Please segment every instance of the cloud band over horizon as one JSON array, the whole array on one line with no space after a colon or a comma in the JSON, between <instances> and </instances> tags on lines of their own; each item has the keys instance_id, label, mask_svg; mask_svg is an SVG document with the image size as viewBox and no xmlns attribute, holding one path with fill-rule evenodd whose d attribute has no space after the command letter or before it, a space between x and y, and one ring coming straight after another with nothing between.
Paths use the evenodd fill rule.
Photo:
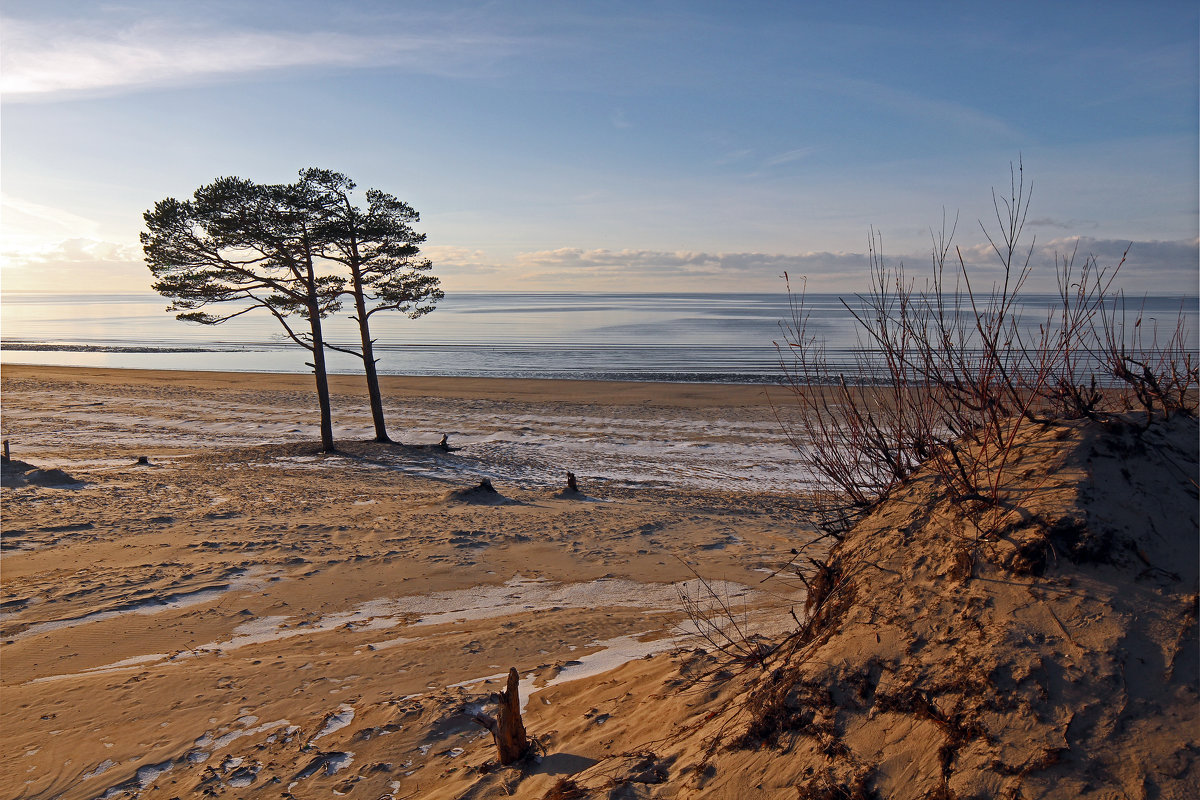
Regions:
<instances>
[{"instance_id":1,"label":"cloud band over horizon","mask_svg":"<svg viewBox=\"0 0 1200 800\"><path fill-rule=\"evenodd\" d=\"M448 291L538 291L719 292L726 281L744 292L785 292L784 272L794 281L804 278L810 291L851 294L868 289L870 255L864 252L811 252L794 254L751 252L716 252L563 248L522 252L507 261L491 258L482 250L448 246L431 246L423 248ZM1056 286L1055 267L1061 260L1073 257L1077 265L1092 256L1101 268L1112 269L1129 253L1116 286L1132 294L1155 293L1196 295L1200 290L1200 240L1135 242L1066 236L1035 245L1031 260L1034 267L1029 286L1030 291L1053 292ZM88 272L108 270L110 291L149 291L150 280L137 246L76 237L40 252L4 253L4 289L23 291L35 290L49 276L56 276L56 283L77 281ZM999 264L986 241L959 248L972 275L988 280L999 274ZM885 262L892 268L903 266L908 277L924 281L931 263L930 254L885 255Z\"/></svg>"}]
</instances>

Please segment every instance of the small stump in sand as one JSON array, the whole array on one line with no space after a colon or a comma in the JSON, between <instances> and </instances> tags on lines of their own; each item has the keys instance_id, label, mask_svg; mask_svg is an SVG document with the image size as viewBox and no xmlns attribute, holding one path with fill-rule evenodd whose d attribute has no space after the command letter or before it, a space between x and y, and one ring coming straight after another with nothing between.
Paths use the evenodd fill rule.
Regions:
<instances>
[{"instance_id":1,"label":"small stump in sand","mask_svg":"<svg viewBox=\"0 0 1200 800\"><path fill-rule=\"evenodd\" d=\"M578 481L576 475L572 472L568 470L566 473L566 487L553 495L561 499L567 499L584 500L588 498L579 489Z\"/></svg>"},{"instance_id":2,"label":"small stump in sand","mask_svg":"<svg viewBox=\"0 0 1200 800\"><path fill-rule=\"evenodd\" d=\"M503 505L512 502L497 491L492 484L490 478L483 478L477 486L453 490L443 497L446 501L455 502L462 502L483 505Z\"/></svg>"},{"instance_id":3,"label":"small stump in sand","mask_svg":"<svg viewBox=\"0 0 1200 800\"><path fill-rule=\"evenodd\" d=\"M506 689L495 696L499 707L495 718L482 713L474 715L473 720L492 732L497 748L500 765L507 765L517 762L526 756L530 749L530 744L522 721L518 689L519 675L515 667L509 670Z\"/></svg>"}]
</instances>

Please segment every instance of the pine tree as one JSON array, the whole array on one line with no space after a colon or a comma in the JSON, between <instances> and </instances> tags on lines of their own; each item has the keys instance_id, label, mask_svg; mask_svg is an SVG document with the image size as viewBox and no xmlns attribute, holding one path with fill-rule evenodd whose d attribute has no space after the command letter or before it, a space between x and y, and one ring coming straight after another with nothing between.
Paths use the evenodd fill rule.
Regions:
<instances>
[{"instance_id":1,"label":"pine tree","mask_svg":"<svg viewBox=\"0 0 1200 800\"><path fill-rule=\"evenodd\" d=\"M385 421L370 325L371 316L383 311L398 311L414 319L429 313L444 296L438 278L430 274L432 265L429 259L419 258L420 247L427 237L413 230L412 224L419 221L419 214L409 205L390 194L374 189L365 192L367 206L364 211L355 205L351 196L356 184L345 175L327 170L311 168L300 172L300 181L321 219L315 229L322 257L343 267L348 279L341 293L353 301L353 318L359 327L360 345L358 350L325 343L328 348L355 355L363 361L377 442L389 442Z\"/></svg>"},{"instance_id":2,"label":"pine tree","mask_svg":"<svg viewBox=\"0 0 1200 800\"><path fill-rule=\"evenodd\" d=\"M260 185L237 177L224 177L197 189L190 201L165 198L144 214L147 230L140 236L149 269L156 280L152 288L172 301L167 310L177 312L178 319L214 326L260 308L272 314L283 327L288 337L311 353L319 405L322 450L335 450L321 320L338 309L346 278L321 270L319 241L314 237L324 196L313 191L305 181L290 185ZM307 322L307 332L292 323L295 316Z\"/></svg>"}]
</instances>

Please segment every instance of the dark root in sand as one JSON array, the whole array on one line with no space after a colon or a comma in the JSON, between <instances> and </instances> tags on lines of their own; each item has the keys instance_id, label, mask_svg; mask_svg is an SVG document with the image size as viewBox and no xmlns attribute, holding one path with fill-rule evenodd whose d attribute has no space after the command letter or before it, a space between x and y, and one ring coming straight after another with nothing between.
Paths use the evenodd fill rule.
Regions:
<instances>
[{"instance_id":1,"label":"dark root in sand","mask_svg":"<svg viewBox=\"0 0 1200 800\"><path fill-rule=\"evenodd\" d=\"M566 483L565 488L551 495L555 499L561 499L586 501L591 499L579 489L577 477L572 471L566 471Z\"/></svg>"},{"instance_id":2,"label":"dark root in sand","mask_svg":"<svg viewBox=\"0 0 1200 800\"><path fill-rule=\"evenodd\" d=\"M553 785L543 797L542 800L579 800L588 796L588 792L580 787L576 782L568 778L561 778L558 782Z\"/></svg>"}]
</instances>

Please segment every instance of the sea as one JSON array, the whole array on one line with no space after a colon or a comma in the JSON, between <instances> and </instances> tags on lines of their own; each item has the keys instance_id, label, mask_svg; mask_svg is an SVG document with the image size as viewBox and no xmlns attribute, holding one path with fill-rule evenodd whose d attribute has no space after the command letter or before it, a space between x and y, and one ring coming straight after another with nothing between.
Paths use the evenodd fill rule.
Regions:
<instances>
[{"instance_id":1,"label":"sea","mask_svg":"<svg viewBox=\"0 0 1200 800\"><path fill-rule=\"evenodd\" d=\"M433 312L414 321L399 313L378 313L371 320L380 373L422 376L460 376L767 384L782 382L794 309L788 294L450 292ZM0 356L4 363L129 368L300 373L309 371L310 354L286 338L278 322L266 312L252 312L214 327L181 321L166 311L167 300L155 294L84 294L6 291L0 297ZM841 295L807 295L808 331L824 339L829 360L847 373L865 370L852 356L856 348L871 351ZM1152 296L1130 302L1129 324L1140 310L1145 324L1173 329L1180 313L1188 329L1187 348L1196 352L1200 313L1195 296ZM1043 321L1058 296L1026 295L1021 312L1030 331ZM352 321L342 315L325 320L326 337L335 344L355 346L359 335ZM326 355L331 373L360 373L360 360L332 350ZM850 295L851 309L859 303Z\"/></svg>"}]
</instances>

